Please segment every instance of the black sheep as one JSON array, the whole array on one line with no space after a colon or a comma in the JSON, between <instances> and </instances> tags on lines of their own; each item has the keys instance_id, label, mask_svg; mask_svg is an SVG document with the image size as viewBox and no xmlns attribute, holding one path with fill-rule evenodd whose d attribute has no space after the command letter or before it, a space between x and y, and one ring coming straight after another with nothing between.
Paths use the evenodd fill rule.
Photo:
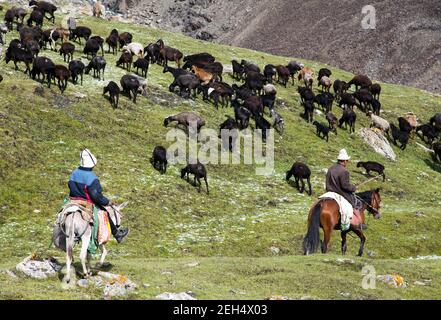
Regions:
<instances>
[{"instance_id":1,"label":"black sheep","mask_svg":"<svg viewBox=\"0 0 441 320\"><path fill-rule=\"evenodd\" d=\"M162 146L156 146L153 151L152 157L152 161L153 167L157 170L162 174L165 174L166 172L167 167L168 163L167 158L167 153L166 149Z\"/></svg>"},{"instance_id":2,"label":"black sheep","mask_svg":"<svg viewBox=\"0 0 441 320\"><path fill-rule=\"evenodd\" d=\"M322 137L324 140L325 138L328 143L329 137L329 135L330 129L326 126L316 121L315 120L312 124L316 127L316 133L318 137Z\"/></svg>"},{"instance_id":3,"label":"black sheep","mask_svg":"<svg viewBox=\"0 0 441 320\"><path fill-rule=\"evenodd\" d=\"M310 88L304 87L298 87L298 92L300 95L301 101L302 103L306 101L313 101L315 97L314 93L313 92Z\"/></svg>"},{"instance_id":4,"label":"black sheep","mask_svg":"<svg viewBox=\"0 0 441 320\"><path fill-rule=\"evenodd\" d=\"M267 130L271 129L271 125L263 116L259 115L258 115L256 116L255 117L255 128L257 129L261 129L262 131L262 138L263 142L266 142L267 136Z\"/></svg>"},{"instance_id":5,"label":"black sheep","mask_svg":"<svg viewBox=\"0 0 441 320\"><path fill-rule=\"evenodd\" d=\"M409 134L410 134L413 129L409 122L403 117L399 117L398 119L400 131L403 131Z\"/></svg>"},{"instance_id":6,"label":"black sheep","mask_svg":"<svg viewBox=\"0 0 441 320\"><path fill-rule=\"evenodd\" d=\"M238 130L239 128L235 119L234 119L229 116L227 116L227 118L224 122L220 124L219 128L220 132L219 136L222 140L223 145L223 149L226 150L228 144L228 149L231 153L232 152L234 145L235 147L237 136L238 138ZM222 131L224 130L229 130L223 134L225 135L226 134L227 135L223 137ZM224 138L228 138L228 141L224 141Z\"/></svg>"},{"instance_id":7,"label":"black sheep","mask_svg":"<svg viewBox=\"0 0 441 320\"><path fill-rule=\"evenodd\" d=\"M99 77L97 78L101 79L101 72L104 80L104 74L106 65L106 61L104 57L100 56L96 56L92 58L92 59L85 69L85 74L89 74L90 70L93 69L94 73L94 77Z\"/></svg>"},{"instance_id":8,"label":"black sheep","mask_svg":"<svg viewBox=\"0 0 441 320\"><path fill-rule=\"evenodd\" d=\"M392 133L392 137L394 144L398 146L397 143L397 139L401 144L400 149L405 150L406 147L409 139L409 135L407 132L403 131L402 131L398 128L392 123L391 122L390 127Z\"/></svg>"},{"instance_id":9,"label":"black sheep","mask_svg":"<svg viewBox=\"0 0 441 320\"><path fill-rule=\"evenodd\" d=\"M81 38L82 38L87 42L89 39L92 33L92 31L90 28L83 26L78 26L74 29L72 29L70 30L70 34L69 36L71 41L76 41L77 39L80 45L81 43Z\"/></svg>"},{"instance_id":10,"label":"black sheep","mask_svg":"<svg viewBox=\"0 0 441 320\"><path fill-rule=\"evenodd\" d=\"M86 53L87 59L91 53L92 57L92 58L96 56L100 48L100 46L99 42L95 39L88 39L85 46L83 50L83 52L85 55Z\"/></svg>"},{"instance_id":11,"label":"black sheep","mask_svg":"<svg viewBox=\"0 0 441 320\"><path fill-rule=\"evenodd\" d=\"M346 127L348 124L349 126L349 133L351 133L355 132L356 113L353 110L349 108L345 108L343 111L342 117L339 120L339 126L341 129L344 123Z\"/></svg>"},{"instance_id":12,"label":"black sheep","mask_svg":"<svg viewBox=\"0 0 441 320\"><path fill-rule=\"evenodd\" d=\"M113 81L110 81L106 87L104 87L103 91L103 95L104 95L108 92L110 96L110 100L111 104L114 108L118 108L118 106L120 90L119 86Z\"/></svg>"},{"instance_id":13,"label":"black sheep","mask_svg":"<svg viewBox=\"0 0 441 320\"><path fill-rule=\"evenodd\" d=\"M55 65L52 60L46 57L36 57L33 62L33 67L31 72L31 76L34 81L37 76L38 76L38 80L40 80L40 75L42 75L43 76L42 81L45 81L45 77L47 82L49 88L50 88L52 76L53 76L55 68Z\"/></svg>"},{"instance_id":14,"label":"black sheep","mask_svg":"<svg viewBox=\"0 0 441 320\"><path fill-rule=\"evenodd\" d=\"M357 169L358 167L362 167L366 170L367 176L368 174L370 177L370 173L371 171L376 172L380 175L383 176L383 183L385 180L385 176L384 169L385 169L384 165L381 164L377 162L372 161L368 161L364 162L361 161L357 163Z\"/></svg>"},{"instance_id":15,"label":"black sheep","mask_svg":"<svg viewBox=\"0 0 441 320\"><path fill-rule=\"evenodd\" d=\"M63 58L66 63L66 55L67 57L67 62L70 62L68 61L73 60L73 54L75 51L75 46L72 44L68 42L64 42L66 43L62 43L60 50L59 49L60 56L63 55Z\"/></svg>"},{"instance_id":16,"label":"black sheep","mask_svg":"<svg viewBox=\"0 0 441 320\"><path fill-rule=\"evenodd\" d=\"M427 138L427 143L432 144L432 143L435 139L437 137L437 133L434 127L428 123L416 127L416 131L417 135L420 131L421 132L421 136L420 136L423 141L426 142L425 138Z\"/></svg>"},{"instance_id":17,"label":"black sheep","mask_svg":"<svg viewBox=\"0 0 441 320\"><path fill-rule=\"evenodd\" d=\"M147 59L143 58L139 58L133 63L133 67L136 68L136 73L140 72L139 71L140 68L141 70L141 76L145 78L147 77L147 75L149 67L149 62Z\"/></svg>"},{"instance_id":18,"label":"black sheep","mask_svg":"<svg viewBox=\"0 0 441 320\"><path fill-rule=\"evenodd\" d=\"M244 67L237 61L236 60L232 60L232 64L233 74L232 73L233 79L240 80L243 78L244 71Z\"/></svg>"},{"instance_id":19,"label":"black sheep","mask_svg":"<svg viewBox=\"0 0 441 320\"><path fill-rule=\"evenodd\" d=\"M78 80L78 77L81 77L81 86L83 83L83 75L85 67L84 63L82 61L78 60L71 60L68 67L71 74L72 83L77 84Z\"/></svg>"},{"instance_id":20,"label":"black sheep","mask_svg":"<svg viewBox=\"0 0 441 320\"><path fill-rule=\"evenodd\" d=\"M300 162L295 162L292 166L290 170L286 172L286 181L290 181L289 180L293 175L295 179L296 188L300 191L298 192L303 193L305 189L305 185L304 180L305 178L307 181L309 190L307 194L312 195L312 190L310 181L311 171L307 165ZM299 185L299 180L301 183L301 188Z\"/></svg>"},{"instance_id":21,"label":"black sheep","mask_svg":"<svg viewBox=\"0 0 441 320\"><path fill-rule=\"evenodd\" d=\"M314 101L318 106L322 107L322 108L326 113L332 111L332 105L334 100L334 96L330 93L326 92L324 92L315 96Z\"/></svg>"},{"instance_id":22,"label":"black sheep","mask_svg":"<svg viewBox=\"0 0 441 320\"><path fill-rule=\"evenodd\" d=\"M306 122L311 122L313 121L314 105L313 101L307 100L303 103L304 111L303 117L308 121Z\"/></svg>"},{"instance_id":23,"label":"black sheep","mask_svg":"<svg viewBox=\"0 0 441 320\"><path fill-rule=\"evenodd\" d=\"M342 93L340 96L339 107L341 107L344 105L346 105L348 107L353 108L354 105L357 105L355 98L352 94L348 93Z\"/></svg>"},{"instance_id":24,"label":"black sheep","mask_svg":"<svg viewBox=\"0 0 441 320\"><path fill-rule=\"evenodd\" d=\"M248 127L249 121L250 115L251 117L251 112L248 110L242 107L238 101L239 100L234 100L230 103L234 109L235 119L238 124L239 124L240 128L240 129L244 129Z\"/></svg>"},{"instance_id":25,"label":"black sheep","mask_svg":"<svg viewBox=\"0 0 441 320\"><path fill-rule=\"evenodd\" d=\"M194 164L189 164L184 168L181 171L181 179L182 179L186 176L188 183L189 181L189 174L193 174L194 176L194 185L199 187L197 192L201 192L201 183L200 178L204 178L207 190L207 194L209 194L209 189L207 179L207 172L205 166L198 161L198 163Z\"/></svg>"}]
</instances>

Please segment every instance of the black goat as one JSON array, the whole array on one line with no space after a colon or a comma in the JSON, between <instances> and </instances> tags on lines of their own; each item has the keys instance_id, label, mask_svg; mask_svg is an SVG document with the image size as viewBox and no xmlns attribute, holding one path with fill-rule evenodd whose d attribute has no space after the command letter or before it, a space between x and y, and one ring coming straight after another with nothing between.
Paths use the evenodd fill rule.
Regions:
<instances>
[{"instance_id":1,"label":"black goat","mask_svg":"<svg viewBox=\"0 0 441 320\"><path fill-rule=\"evenodd\" d=\"M240 129L244 129L248 127L249 121L250 115L251 117L251 112L248 110L242 107L238 101L239 100L233 100L231 103L234 109L235 119L238 124L239 124L240 128Z\"/></svg>"},{"instance_id":2,"label":"black goat","mask_svg":"<svg viewBox=\"0 0 441 320\"><path fill-rule=\"evenodd\" d=\"M307 122L311 122L313 121L314 105L313 101L309 100L307 100L303 102L304 112L303 116Z\"/></svg>"},{"instance_id":3,"label":"black goat","mask_svg":"<svg viewBox=\"0 0 441 320\"><path fill-rule=\"evenodd\" d=\"M168 163L167 158L167 153L166 149L162 146L156 146L153 151L152 157L151 159L153 167L157 170L162 174L165 174L166 172L167 167Z\"/></svg>"},{"instance_id":4,"label":"black goat","mask_svg":"<svg viewBox=\"0 0 441 320\"><path fill-rule=\"evenodd\" d=\"M271 124L262 116L264 115L258 115L254 117L255 121L255 128L257 129L261 129L262 131L262 138L263 142L266 142L267 136L267 130L270 130L271 128Z\"/></svg>"},{"instance_id":5,"label":"black goat","mask_svg":"<svg viewBox=\"0 0 441 320\"><path fill-rule=\"evenodd\" d=\"M307 165L300 162L295 162L292 166L290 170L286 172L286 181L290 181L289 180L293 175L295 179L295 184L300 193L303 193L305 189L305 185L304 180L305 178L307 181L309 190L308 193L311 197L312 193L312 190L310 181L311 171ZM300 188L299 182L300 180L301 186Z\"/></svg>"},{"instance_id":6,"label":"black goat","mask_svg":"<svg viewBox=\"0 0 441 320\"><path fill-rule=\"evenodd\" d=\"M327 113L331 111L332 111L332 105L334 100L334 96L330 93L328 92L324 92L315 96L314 101L319 106Z\"/></svg>"},{"instance_id":7,"label":"black goat","mask_svg":"<svg viewBox=\"0 0 441 320\"><path fill-rule=\"evenodd\" d=\"M139 58L133 63L133 67L136 68L136 72L137 74L139 73L139 69L141 69L141 76L145 78L147 77L147 75L149 67L149 62L147 59L143 58Z\"/></svg>"},{"instance_id":8,"label":"black goat","mask_svg":"<svg viewBox=\"0 0 441 320\"><path fill-rule=\"evenodd\" d=\"M206 186L207 190L207 194L209 194L209 189L207 179L207 172L205 166L199 162L195 164L189 164L184 168L181 171L181 179L183 179L186 175L187 181L188 183L189 181L189 174L193 174L194 176L194 185L199 187L197 192L201 192L201 183L200 179L203 178L205 181Z\"/></svg>"},{"instance_id":9,"label":"black goat","mask_svg":"<svg viewBox=\"0 0 441 320\"><path fill-rule=\"evenodd\" d=\"M326 119L328 122L329 129L333 131L337 136L337 130L338 120L336 116L333 113L329 112L327 113L326 114Z\"/></svg>"},{"instance_id":10,"label":"black goat","mask_svg":"<svg viewBox=\"0 0 441 320\"><path fill-rule=\"evenodd\" d=\"M409 134L411 133L413 129L409 122L403 117L399 117L398 119L399 127L400 131L407 132L405 133Z\"/></svg>"},{"instance_id":11,"label":"black goat","mask_svg":"<svg viewBox=\"0 0 441 320\"><path fill-rule=\"evenodd\" d=\"M60 50L59 49L60 55L63 55L63 58L66 63L66 55L67 57L67 62L70 62L68 61L73 60L73 55L75 51L75 46L72 44L68 42L64 42L66 43L62 43Z\"/></svg>"},{"instance_id":12,"label":"black goat","mask_svg":"<svg viewBox=\"0 0 441 320\"><path fill-rule=\"evenodd\" d=\"M114 108L118 108L118 106L120 90L119 86L113 81L110 81L106 87L104 87L103 91L103 95L104 95L108 92L110 96L110 100L111 104Z\"/></svg>"},{"instance_id":13,"label":"black goat","mask_svg":"<svg viewBox=\"0 0 441 320\"><path fill-rule=\"evenodd\" d=\"M330 129L326 126L322 124L317 121L315 121L312 123L316 128L316 133L318 137L322 137L324 140L325 138L328 143L329 137L329 135Z\"/></svg>"},{"instance_id":14,"label":"black goat","mask_svg":"<svg viewBox=\"0 0 441 320\"><path fill-rule=\"evenodd\" d=\"M405 150L406 147L409 139L409 135L407 132L403 131L402 131L398 128L392 123L391 122L390 127L394 144L398 146L397 141L397 139L400 143L401 144L400 149Z\"/></svg>"},{"instance_id":15,"label":"black goat","mask_svg":"<svg viewBox=\"0 0 441 320\"><path fill-rule=\"evenodd\" d=\"M384 170L385 169L384 165L381 164L377 162L371 161L363 162L361 161L357 163L357 169L358 167L362 167L366 170L367 176L368 174L370 177L370 173L371 171L376 172L380 175L383 176L383 182L386 180Z\"/></svg>"},{"instance_id":16,"label":"black goat","mask_svg":"<svg viewBox=\"0 0 441 320\"><path fill-rule=\"evenodd\" d=\"M233 79L240 80L243 78L244 71L244 67L238 61L234 60L232 60L232 64L233 74L232 73Z\"/></svg>"},{"instance_id":17,"label":"black goat","mask_svg":"<svg viewBox=\"0 0 441 320\"><path fill-rule=\"evenodd\" d=\"M77 39L80 45L81 45L81 38L82 38L87 42L89 39L92 33L92 31L90 28L83 26L78 26L74 29L72 29L71 28L69 37L71 41L76 41Z\"/></svg>"},{"instance_id":18,"label":"black goat","mask_svg":"<svg viewBox=\"0 0 441 320\"><path fill-rule=\"evenodd\" d=\"M34 81L37 76L38 76L38 80L40 80L40 75L42 75L42 81L44 82L46 77L48 87L50 88L52 76L54 75L55 67L55 65L52 60L46 57L36 57L33 62L33 67L31 72L31 76Z\"/></svg>"},{"instance_id":19,"label":"black goat","mask_svg":"<svg viewBox=\"0 0 441 320\"><path fill-rule=\"evenodd\" d=\"M106 61L104 57L100 56L96 56L92 58L92 59L85 69L85 74L89 74L90 70L93 69L95 79L97 76L100 80L101 78L101 74L102 72L103 81L105 80L104 78L104 74L106 66Z\"/></svg>"},{"instance_id":20,"label":"black goat","mask_svg":"<svg viewBox=\"0 0 441 320\"><path fill-rule=\"evenodd\" d=\"M83 83L83 75L85 67L84 63L82 61L78 60L71 60L68 67L71 74L72 83L77 84L79 76L80 78L81 76L81 86Z\"/></svg>"},{"instance_id":21,"label":"black goat","mask_svg":"<svg viewBox=\"0 0 441 320\"><path fill-rule=\"evenodd\" d=\"M351 133L355 132L356 112L349 108L345 108L343 111L342 117L339 120L339 126L341 129L344 123L346 128L347 125L349 125L349 133Z\"/></svg>"},{"instance_id":22,"label":"black goat","mask_svg":"<svg viewBox=\"0 0 441 320\"><path fill-rule=\"evenodd\" d=\"M83 53L87 55L86 56L88 59L90 54L92 55L92 58L96 56L100 48L100 46L99 42L95 39L88 39L85 46L83 50Z\"/></svg>"},{"instance_id":23,"label":"black goat","mask_svg":"<svg viewBox=\"0 0 441 320\"><path fill-rule=\"evenodd\" d=\"M427 143L432 144L435 139L437 136L437 132L433 126L428 123L426 124L421 125L417 127L416 126L416 131L417 135L420 131L421 133L421 135L420 136L423 141L426 142L425 138L427 138Z\"/></svg>"}]
</instances>

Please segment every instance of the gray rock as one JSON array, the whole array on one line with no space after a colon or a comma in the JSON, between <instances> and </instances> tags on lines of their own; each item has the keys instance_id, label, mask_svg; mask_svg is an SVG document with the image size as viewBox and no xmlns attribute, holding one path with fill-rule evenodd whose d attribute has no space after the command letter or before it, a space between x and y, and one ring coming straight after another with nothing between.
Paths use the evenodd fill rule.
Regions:
<instances>
[{"instance_id":1,"label":"gray rock","mask_svg":"<svg viewBox=\"0 0 441 320\"><path fill-rule=\"evenodd\" d=\"M357 133L362 137L363 141L373 148L375 152L376 152L387 158L387 159L395 161L396 160L396 156L394 152L387 139L382 134L375 131L369 128L361 128Z\"/></svg>"},{"instance_id":2,"label":"gray rock","mask_svg":"<svg viewBox=\"0 0 441 320\"><path fill-rule=\"evenodd\" d=\"M186 292L176 293L172 293L166 292L156 296L157 299L166 300L198 300Z\"/></svg>"},{"instance_id":3,"label":"gray rock","mask_svg":"<svg viewBox=\"0 0 441 320\"><path fill-rule=\"evenodd\" d=\"M61 269L62 267L56 259L52 258L45 260L38 260L32 255L23 260L23 261L16 265L16 270L21 272L27 276L37 279L46 279L51 277L55 277Z\"/></svg>"},{"instance_id":4,"label":"gray rock","mask_svg":"<svg viewBox=\"0 0 441 320\"><path fill-rule=\"evenodd\" d=\"M80 287L85 288L89 287L89 283L87 279L81 279L77 281L77 285Z\"/></svg>"}]
</instances>

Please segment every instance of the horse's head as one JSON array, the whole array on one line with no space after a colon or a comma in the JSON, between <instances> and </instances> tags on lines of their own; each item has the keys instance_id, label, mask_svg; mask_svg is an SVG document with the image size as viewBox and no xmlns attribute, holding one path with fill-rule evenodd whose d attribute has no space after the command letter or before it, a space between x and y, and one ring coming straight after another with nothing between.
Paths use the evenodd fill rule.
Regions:
<instances>
[{"instance_id":1,"label":"horse's head","mask_svg":"<svg viewBox=\"0 0 441 320\"><path fill-rule=\"evenodd\" d=\"M371 191L372 193L371 201L370 205L367 209L369 213L373 214L376 219L382 218L381 217L380 209L381 199L379 191L380 193L380 188L378 188L376 189Z\"/></svg>"},{"instance_id":2,"label":"horse's head","mask_svg":"<svg viewBox=\"0 0 441 320\"><path fill-rule=\"evenodd\" d=\"M121 210L125 208L128 204L129 202L127 201L117 206L109 206L108 209L110 217L115 225L117 227L119 227L121 225L121 221L122 217Z\"/></svg>"}]
</instances>

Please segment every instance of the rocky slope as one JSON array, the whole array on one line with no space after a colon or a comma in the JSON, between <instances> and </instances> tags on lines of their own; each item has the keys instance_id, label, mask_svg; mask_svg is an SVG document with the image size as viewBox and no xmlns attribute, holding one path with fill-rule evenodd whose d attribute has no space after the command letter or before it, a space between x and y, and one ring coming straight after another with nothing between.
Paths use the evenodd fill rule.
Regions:
<instances>
[{"instance_id":1,"label":"rocky slope","mask_svg":"<svg viewBox=\"0 0 441 320\"><path fill-rule=\"evenodd\" d=\"M362 4L355 0L339 1L262 0L258 1L244 0L221 1L217 0L175 0L157 1L133 0L128 2L131 14L139 22L178 32L182 32L193 37L244 47L276 54L311 59L334 65L355 73L364 73L378 80L412 86L440 93L441 79L438 74L441 68L441 20L441 2L436 0L420 1L407 0L391 1L369 1L376 9L377 24L375 30L365 30L361 28L362 14Z\"/></svg>"}]
</instances>

